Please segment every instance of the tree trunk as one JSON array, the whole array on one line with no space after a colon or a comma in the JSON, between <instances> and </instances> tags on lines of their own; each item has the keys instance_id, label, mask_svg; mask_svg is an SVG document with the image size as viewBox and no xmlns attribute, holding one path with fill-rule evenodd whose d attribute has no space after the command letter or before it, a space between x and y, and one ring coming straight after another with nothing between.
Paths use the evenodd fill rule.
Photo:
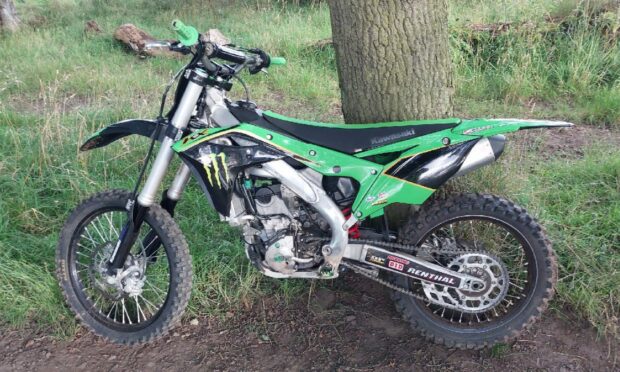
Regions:
<instances>
[{"instance_id":1,"label":"tree trunk","mask_svg":"<svg viewBox=\"0 0 620 372\"><path fill-rule=\"evenodd\" d=\"M0 29L4 29L12 32L16 31L18 27L20 22L12 0L0 0Z\"/></svg>"},{"instance_id":2,"label":"tree trunk","mask_svg":"<svg viewBox=\"0 0 620 372\"><path fill-rule=\"evenodd\" d=\"M452 103L453 87L448 25L448 0L329 0L333 38L336 55L342 99L342 109L346 123L366 123L418 119L434 119L452 115Z\"/></svg>"}]
</instances>

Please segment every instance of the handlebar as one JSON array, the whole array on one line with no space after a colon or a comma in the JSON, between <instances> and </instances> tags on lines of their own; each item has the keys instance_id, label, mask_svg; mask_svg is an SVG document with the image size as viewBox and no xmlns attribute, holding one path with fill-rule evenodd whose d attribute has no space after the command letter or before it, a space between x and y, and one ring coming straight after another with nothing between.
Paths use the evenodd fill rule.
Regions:
<instances>
[{"instance_id":1,"label":"handlebar","mask_svg":"<svg viewBox=\"0 0 620 372\"><path fill-rule=\"evenodd\" d=\"M193 53L195 61L202 61L209 71L221 77L228 79L240 72L246 66L251 74L255 74L272 65L285 65L287 60L282 57L271 57L266 53L259 49L251 49L239 48L233 45L219 45L215 43L202 41L199 33L194 27L186 25L181 21L177 19L172 22L172 27L175 31L180 41L173 43L156 41L148 44L146 49L167 46L170 50L179 52L185 54ZM211 59L220 59L235 64L234 66L220 65L211 61Z\"/></svg>"},{"instance_id":2,"label":"handlebar","mask_svg":"<svg viewBox=\"0 0 620 372\"><path fill-rule=\"evenodd\" d=\"M209 58L219 58L227 61L233 63L242 64L248 62L248 56L241 51L225 46L221 46L211 42L207 42L205 46L205 55Z\"/></svg>"}]
</instances>

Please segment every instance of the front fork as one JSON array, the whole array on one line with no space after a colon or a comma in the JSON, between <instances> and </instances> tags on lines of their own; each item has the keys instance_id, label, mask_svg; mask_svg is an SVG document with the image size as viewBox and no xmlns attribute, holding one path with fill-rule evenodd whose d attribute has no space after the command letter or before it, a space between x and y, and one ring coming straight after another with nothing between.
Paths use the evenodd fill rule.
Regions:
<instances>
[{"instance_id":1,"label":"front fork","mask_svg":"<svg viewBox=\"0 0 620 372\"><path fill-rule=\"evenodd\" d=\"M155 203L158 190L168 169L174 153L172 146L180 137L187 126L204 86L208 75L202 69L194 69L189 72L188 83L166 133L145 184L136 201L130 201L128 220L120 234L114 250L108 262L108 271L110 275L115 275L118 269L122 268L137 237L148 209ZM172 210L179 199L183 189L188 182L190 170L184 164L179 170L171 187L167 192L162 202ZM153 242L155 246L159 247L160 242Z\"/></svg>"},{"instance_id":2,"label":"front fork","mask_svg":"<svg viewBox=\"0 0 620 372\"><path fill-rule=\"evenodd\" d=\"M191 171L187 165L182 164L176 175L170 188L163 192L160 206L169 213L171 217L174 217L174 209L181 196L183 191L189 180ZM155 255L161 245L161 241L153 229L142 239L142 245L145 251L145 255L149 260L151 262L155 262L156 258Z\"/></svg>"}]
</instances>

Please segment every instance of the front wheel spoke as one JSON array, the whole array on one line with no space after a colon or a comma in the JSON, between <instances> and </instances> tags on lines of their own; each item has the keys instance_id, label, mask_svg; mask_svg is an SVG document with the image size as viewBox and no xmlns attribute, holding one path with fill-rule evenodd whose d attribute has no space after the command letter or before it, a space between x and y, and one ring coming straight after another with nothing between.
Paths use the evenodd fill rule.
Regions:
<instances>
[{"instance_id":1,"label":"front wheel spoke","mask_svg":"<svg viewBox=\"0 0 620 372\"><path fill-rule=\"evenodd\" d=\"M90 259L91 257L91 256L79 251L76 251L76 254Z\"/></svg>"},{"instance_id":2,"label":"front wheel spoke","mask_svg":"<svg viewBox=\"0 0 620 372\"><path fill-rule=\"evenodd\" d=\"M125 313L127 317L127 319L130 325L133 324L130 317L129 313L126 307L125 301L124 297L121 301L122 303L123 319L123 323L124 325Z\"/></svg>"},{"instance_id":3,"label":"front wheel spoke","mask_svg":"<svg viewBox=\"0 0 620 372\"><path fill-rule=\"evenodd\" d=\"M119 231L116 228L113 223L112 218L109 214L107 214L105 215L110 227L110 230L111 236L115 236L119 237L120 235Z\"/></svg>"},{"instance_id":4,"label":"front wheel spoke","mask_svg":"<svg viewBox=\"0 0 620 372\"><path fill-rule=\"evenodd\" d=\"M78 261L75 262L76 266L79 266L77 265L84 267L85 269L89 269L90 267L90 265L88 265L82 262Z\"/></svg>"},{"instance_id":5,"label":"front wheel spoke","mask_svg":"<svg viewBox=\"0 0 620 372\"><path fill-rule=\"evenodd\" d=\"M106 316L108 318L113 319L109 317L112 313L112 311L116 310L117 306L118 306L118 302L116 300L111 307L109 311ZM113 320L116 321L116 312L114 312L114 316Z\"/></svg>"},{"instance_id":6,"label":"front wheel spoke","mask_svg":"<svg viewBox=\"0 0 620 372\"><path fill-rule=\"evenodd\" d=\"M97 306L98 302L102 299L103 296L100 294L99 294L96 299L94 303L93 302L93 307L99 312L101 313L101 307L99 307Z\"/></svg>"},{"instance_id":7,"label":"front wheel spoke","mask_svg":"<svg viewBox=\"0 0 620 372\"><path fill-rule=\"evenodd\" d=\"M147 281L144 282L152 289L153 293L154 292L157 294L158 291L165 299L165 297L167 294L165 291L160 288L158 288L156 287L147 280ZM163 302L161 297L158 299Z\"/></svg>"},{"instance_id":8,"label":"front wheel spoke","mask_svg":"<svg viewBox=\"0 0 620 372\"><path fill-rule=\"evenodd\" d=\"M83 237L90 241L95 247L99 245L101 244L97 242L96 242L90 233L89 229L88 231L88 227L87 225L84 229L84 232L88 235L86 236L83 234L80 236Z\"/></svg>"},{"instance_id":9,"label":"front wheel spoke","mask_svg":"<svg viewBox=\"0 0 620 372\"><path fill-rule=\"evenodd\" d=\"M97 227L96 223L94 222L98 220L98 218L94 220L93 220L91 224L91 225L95 231L99 236L102 240L102 242L105 242L109 240L101 233L101 232Z\"/></svg>"},{"instance_id":10,"label":"front wheel spoke","mask_svg":"<svg viewBox=\"0 0 620 372\"><path fill-rule=\"evenodd\" d=\"M152 244L156 242L158 240L158 236L156 235L146 243L148 244L144 247L145 252L149 248L150 248ZM154 251L153 253L155 253Z\"/></svg>"},{"instance_id":11,"label":"front wheel spoke","mask_svg":"<svg viewBox=\"0 0 620 372\"><path fill-rule=\"evenodd\" d=\"M154 314L159 310L158 306L156 306L151 302L141 295L138 295L145 303L147 306L147 310L150 306L151 310L150 310L153 315Z\"/></svg>"},{"instance_id":12,"label":"front wheel spoke","mask_svg":"<svg viewBox=\"0 0 620 372\"><path fill-rule=\"evenodd\" d=\"M77 243L77 246L84 249L85 250L92 253L93 252L93 248L90 248L86 246L81 243Z\"/></svg>"},{"instance_id":13,"label":"front wheel spoke","mask_svg":"<svg viewBox=\"0 0 620 372\"><path fill-rule=\"evenodd\" d=\"M79 269L76 269L76 273L79 274L83 273L84 272L89 271L89 269L87 266L86 268L78 270Z\"/></svg>"},{"instance_id":14,"label":"front wheel spoke","mask_svg":"<svg viewBox=\"0 0 620 372\"><path fill-rule=\"evenodd\" d=\"M108 215L109 214L105 214L98 217L97 217L96 221L97 225L102 232L104 236L106 236L107 241L109 241L116 240L112 230L108 228L107 227L108 223L107 222L107 218L103 217ZM107 233L106 235L106 231L107 229Z\"/></svg>"},{"instance_id":15,"label":"front wheel spoke","mask_svg":"<svg viewBox=\"0 0 620 372\"><path fill-rule=\"evenodd\" d=\"M147 318L142 309L139 303L139 299L138 296L134 296L134 299L136 304L138 319L138 324L140 321L140 315L142 315L142 317L143 321L147 320Z\"/></svg>"}]
</instances>

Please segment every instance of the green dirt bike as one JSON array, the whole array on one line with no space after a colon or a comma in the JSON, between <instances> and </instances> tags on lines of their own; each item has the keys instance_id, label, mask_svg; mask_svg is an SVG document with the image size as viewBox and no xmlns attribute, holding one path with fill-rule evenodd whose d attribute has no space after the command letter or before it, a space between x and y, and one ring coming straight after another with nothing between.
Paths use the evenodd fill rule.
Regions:
<instances>
[{"instance_id":1,"label":"green dirt bike","mask_svg":"<svg viewBox=\"0 0 620 372\"><path fill-rule=\"evenodd\" d=\"M252 75L284 61L261 50L219 45L203 40L194 28L173 22L180 41L172 43L154 42L146 47L162 47L193 56L190 62L177 74L178 84L172 107L165 116L162 110L173 79L163 95L159 118L155 120L126 120L97 131L80 148L84 151L105 146L134 133L151 138L151 146L134 191L113 190L99 193L82 202L71 214L62 230L57 251L57 273L67 302L84 324L97 334L114 342L128 344L152 341L168 332L179 320L190 298L192 271L188 245L173 216L176 205L192 175L221 219L241 229L247 257L260 272L272 278L332 279L349 270L389 287L397 308L414 328L431 340L450 347L479 348L513 339L540 316L554 293L557 266L552 247L541 226L523 208L495 195L463 194L440 200L427 201L446 181L496 161L505 147L505 133L531 128L568 127L571 123L506 119L480 120L451 119L351 125L323 124L289 118L259 109L249 100L233 102L225 98L234 78L247 68ZM396 203L421 206L407 221L391 230L384 208ZM171 184L158 201L159 189L175 153L183 160ZM162 142L143 187L139 188L156 141Z\"/></svg>"}]
</instances>

